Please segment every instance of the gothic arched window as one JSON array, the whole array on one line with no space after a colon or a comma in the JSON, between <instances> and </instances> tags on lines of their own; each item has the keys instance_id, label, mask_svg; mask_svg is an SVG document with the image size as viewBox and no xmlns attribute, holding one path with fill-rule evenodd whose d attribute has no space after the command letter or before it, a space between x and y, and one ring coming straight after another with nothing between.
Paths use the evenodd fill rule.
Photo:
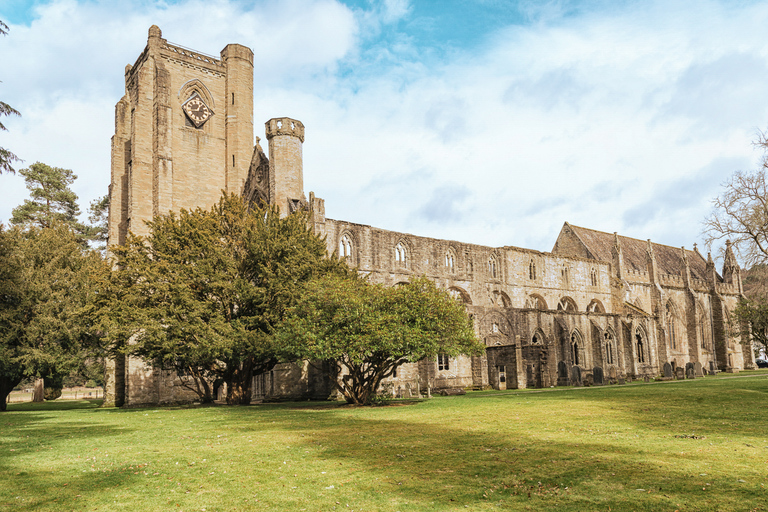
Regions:
<instances>
[{"instance_id":1,"label":"gothic arched window","mask_svg":"<svg viewBox=\"0 0 768 512\"><path fill-rule=\"evenodd\" d=\"M491 255L488 262L489 273L492 278L497 278L497 263L496 259L494 255Z\"/></svg>"},{"instance_id":2,"label":"gothic arched window","mask_svg":"<svg viewBox=\"0 0 768 512\"><path fill-rule=\"evenodd\" d=\"M353 247L351 238L349 234L345 233L341 238L339 244L339 257L344 258L351 256Z\"/></svg>"},{"instance_id":3,"label":"gothic arched window","mask_svg":"<svg viewBox=\"0 0 768 512\"><path fill-rule=\"evenodd\" d=\"M536 265L533 259L532 258L529 264L529 279L531 280L535 280L536 278Z\"/></svg>"},{"instance_id":4,"label":"gothic arched window","mask_svg":"<svg viewBox=\"0 0 768 512\"><path fill-rule=\"evenodd\" d=\"M666 309L667 331L671 348L677 349L677 339L675 315L674 307L670 300L666 305Z\"/></svg>"},{"instance_id":5,"label":"gothic arched window","mask_svg":"<svg viewBox=\"0 0 768 512\"><path fill-rule=\"evenodd\" d=\"M403 242L398 242L395 248L395 261L400 265L405 266L407 263L407 250Z\"/></svg>"},{"instance_id":6,"label":"gothic arched window","mask_svg":"<svg viewBox=\"0 0 768 512\"><path fill-rule=\"evenodd\" d=\"M593 267L590 272L590 285L593 286L597 286L598 282L597 277L597 273L596 271Z\"/></svg>"},{"instance_id":7,"label":"gothic arched window","mask_svg":"<svg viewBox=\"0 0 768 512\"><path fill-rule=\"evenodd\" d=\"M639 328L638 328L635 335L636 340L637 354L637 359L639 363L645 363L646 359L644 338L643 334Z\"/></svg>"},{"instance_id":8,"label":"gothic arched window","mask_svg":"<svg viewBox=\"0 0 768 512\"><path fill-rule=\"evenodd\" d=\"M581 352L580 354L581 346L581 337L578 331L574 331L571 336L571 352L572 360L574 365L581 365Z\"/></svg>"},{"instance_id":9,"label":"gothic arched window","mask_svg":"<svg viewBox=\"0 0 768 512\"><path fill-rule=\"evenodd\" d=\"M605 344L606 364L615 364L615 339L612 333L608 331L604 333Z\"/></svg>"},{"instance_id":10,"label":"gothic arched window","mask_svg":"<svg viewBox=\"0 0 768 512\"><path fill-rule=\"evenodd\" d=\"M448 251L445 256L445 265L446 269L450 272L454 272L455 268L455 259L454 255L452 251Z\"/></svg>"}]
</instances>

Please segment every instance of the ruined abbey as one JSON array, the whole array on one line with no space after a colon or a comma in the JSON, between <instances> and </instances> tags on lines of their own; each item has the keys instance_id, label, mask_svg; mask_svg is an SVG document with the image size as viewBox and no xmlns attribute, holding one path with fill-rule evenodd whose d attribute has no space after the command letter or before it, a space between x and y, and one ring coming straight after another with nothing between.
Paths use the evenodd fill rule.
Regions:
<instances>
[{"instance_id":1,"label":"ruined abbey","mask_svg":"<svg viewBox=\"0 0 768 512\"><path fill-rule=\"evenodd\" d=\"M278 205L285 214L300 208L309 210L314 231L326 237L329 253L334 251L376 282L394 285L424 274L464 303L486 348L485 356L452 358L442 355L401 367L386 385L405 394L429 387L434 390L489 386L498 389L616 383L633 379L697 377L709 372L754 368L753 350L737 338L728 316L743 293L740 270L730 246L726 250L723 268L718 272L711 257L694 250L661 245L565 223L550 253L510 246L490 247L416 236L325 217L324 200L304 193L302 156L305 128L301 122L285 117L266 121L267 157L253 133L253 51L243 46L230 43L215 58L165 41L158 27L152 26L145 51L125 71L125 95L116 105L110 192L109 245L124 243L127 233L146 234L145 222L157 214L215 204L222 190ZM110 361L107 400L122 405L175 402L189 397L174 374L154 369L142 360L128 357ZM325 398L332 391L325 376L313 364L281 364L269 373L253 378L254 398Z\"/></svg>"}]
</instances>

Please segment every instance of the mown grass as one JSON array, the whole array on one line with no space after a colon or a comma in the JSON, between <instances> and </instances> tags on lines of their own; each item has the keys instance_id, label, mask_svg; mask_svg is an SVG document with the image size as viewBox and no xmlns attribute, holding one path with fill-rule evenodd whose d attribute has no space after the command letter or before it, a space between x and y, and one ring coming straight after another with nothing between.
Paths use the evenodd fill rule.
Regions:
<instances>
[{"instance_id":1,"label":"mown grass","mask_svg":"<svg viewBox=\"0 0 768 512\"><path fill-rule=\"evenodd\" d=\"M0 414L0 510L300 510L647 510L766 510L768 506L768 370L745 376L619 386L475 393L387 407L355 408L333 403L299 403L235 407L165 407L125 410L97 408L98 402L78 401L9 405L8 412Z\"/></svg>"}]
</instances>

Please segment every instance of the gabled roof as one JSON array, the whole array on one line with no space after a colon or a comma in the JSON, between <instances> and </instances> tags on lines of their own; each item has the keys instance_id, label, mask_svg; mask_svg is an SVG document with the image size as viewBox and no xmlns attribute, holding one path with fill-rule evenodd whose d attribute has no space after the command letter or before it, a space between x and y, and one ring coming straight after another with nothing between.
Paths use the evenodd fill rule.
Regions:
<instances>
[{"instance_id":1,"label":"gabled roof","mask_svg":"<svg viewBox=\"0 0 768 512\"><path fill-rule=\"evenodd\" d=\"M612 263L612 249L614 245L614 234L608 233L571 225L566 222L563 228L569 227L571 231L584 247L587 254L597 260ZM632 270L647 271L646 254L649 242L619 235L618 239L622 250L624 267ZM678 276L683 275L684 267L681 248L652 243L653 251L655 256L659 274L666 274ZM706 280L706 271L707 261L699 252L686 249L685 253L687 257L692 279ZM717 280L721 280L719 274Z\"/></svg>"}]
</instances>

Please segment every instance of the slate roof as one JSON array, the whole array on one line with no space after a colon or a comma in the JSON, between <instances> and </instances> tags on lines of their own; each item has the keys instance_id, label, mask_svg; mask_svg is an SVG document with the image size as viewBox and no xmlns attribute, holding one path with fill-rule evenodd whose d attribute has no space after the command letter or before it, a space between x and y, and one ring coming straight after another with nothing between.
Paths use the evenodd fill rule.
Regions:
<instances>
[{"instance_id":1,"label":"slate roof","mask_svg":"<svg viewBox=\"0 0 768 512\"><path fill-rule=\"evenodd\" d=\"M568 224L572 231L581 241L592 257L600 261L611 262L612 256L611 252L614 245L614 234L589 229ZM624 268L640 271L647 271L646 254L648 242L619 235L619 239L623 255ZM659 273L679 276L683 275L684 266L680 248L660 244L652 243ZM698 252L686 249L686 253L692 278L705 280L707 260ZM722 280L718 274L718 281Z\"/></svg>"}]
</instances>

